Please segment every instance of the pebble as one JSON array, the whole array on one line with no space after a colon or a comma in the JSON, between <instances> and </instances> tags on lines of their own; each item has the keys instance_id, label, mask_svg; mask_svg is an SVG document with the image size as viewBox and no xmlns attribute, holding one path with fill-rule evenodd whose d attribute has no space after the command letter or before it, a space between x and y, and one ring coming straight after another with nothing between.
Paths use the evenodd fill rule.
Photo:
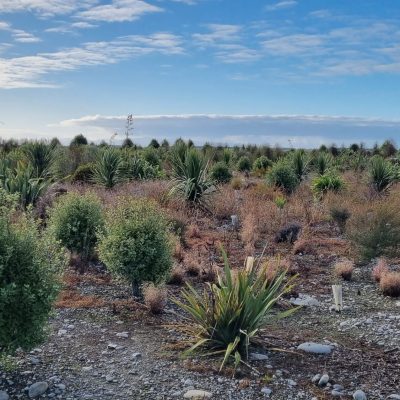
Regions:
<instances>
[{"instance_id":1,"label":"pebble","mask_svg":"<svg viewBox=\"0 0 400 400\"><path fill-rule=\"evenodd\" d=\"M119 332L121 333L117 333L116 336L119 338L129 338L129 333L127 332Z\"/></svg>"},{"instance_id":2,"label":"pebble","mask_svg":"<svg viewBox=\"0 0 400 400\"><path fill-rule=\"evenodd\" d=\"M367 400L367 397L365 393L361 390L356 390L358 391L354 392L353 397L354 400Z\"/></svg>"},{"instance_id":3,"label":"pebble","mask_svg":"<svg viewBox=\"0 0 400 400\"><path fill-rule=\"evenodd\" d=\"M267 396L270 396L272 392L273 391L269 388L265 387L261 389L261 393L262 393Z\"/></svg>"},{"instance_id":4,"label":"pebble","mask_svg":"<svg viewBox=\"0 0 400 400\"><path fill-rule=\"evenodd\" d=\"M388 399L391 399L400 400L400 394L392 394L388 396Z\"/></svg>"},{"instance_id":5,"label":"pebble","mask_svg":"<svg viewBox=\"0 0 400 400\"><path fill-rule=\"evenodd\" d=\"M305 352L317 354L327 354L331 353L332 349L332 346L328 345L320 344L312 342L306 342L301 344L296 348Z\"/></svg>"},{"instance_id":6,"label":"pebble","mask_svg":"<svg viewBox=\"0 0 400 400\"><path fill-rule=\"evenodd\" d=\"M48 388L49 387L47 382L36 382L30 386L28 390L28 394L30 398L36 398L36 397L40 396L46 392Z\"/></svg>"},{"instance_id":7,"label":"pebble","mask_svg":"<svg viewBox=\"0 0 400 400\"><path fill-rule=\"evenodd\" d=\"M329 375L325 374L324 375L323 374L318 382L318 386L322 387L327 385L327 382L328 384L330 377L329 379Z\"/></svg>"},{"instance_id":8,"label":"pebble","mask_svg":"<svg viewBox=\"0 0 400 400\"><path fill-rule=\"evenodd\" d=\"M315 307L320 305L319 301L313 297L309 295L300 293L297 298L293 298L293 297L289 300L291 304L298 306Z\"/></svg>"},{"instance_id":9,"label":"pebble","mask_svg":"<svg viewBox=\"0 0 400 400\"><path fill-rule=\"evenodd\" d=\"M264 354L258 353L250 353L249 356L250 360L257 361L263 361L268 359L268 356Z\"/></svg>"},{"instance_id":10,"label":"pebble","mask_svg":"<svg viewBox=\"0 0 400 400\"><path fill-rule=\"evenodd\" d=\"M205 399L210 398L212 397L212 393L202 390L189 390L184 394L184 398L187 399Z\"/></svg>"},{"instance_id":11,"label":"pebble","mask_svg":"<svg viewBox=\"0 0 400 400\"><path fill-rule=\"evenodd\" d=\"M3 391L0 391L0 400L9 400L9 396L7 392Z\"/></svg>"},{"instance_id":12,"label":"pebble","mask_svg":"<svg viewBox=\"0 0 400 400\"><path fill-rule=\"evenodd\" d=\"M312 379L312 381L311 379L312 383L316 384L320 380L321 376L320 374L316 374Z\"/></svg>"}]
</instances>

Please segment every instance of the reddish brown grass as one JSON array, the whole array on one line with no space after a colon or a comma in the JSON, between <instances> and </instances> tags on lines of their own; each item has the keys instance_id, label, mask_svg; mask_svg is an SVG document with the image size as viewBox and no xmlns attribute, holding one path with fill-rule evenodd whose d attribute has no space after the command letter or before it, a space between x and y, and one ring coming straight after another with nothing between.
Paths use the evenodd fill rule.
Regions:
<instances>
[{"instance_id":1,"label":"reddish brown grass","mask_svg":"<svg viewBox=\"0 0 400 400\"><path fill-rule=\"evenodd\" d=\"M384 258L380 258L375 266L372 271L372 277L376 282L380 282L381 278L386 274L389 273L389 269L386 261Z\"/></svg>"},{"instance_id":2,"label":"reddish brown grass","mask_svg":"<svg viewBox=\"0 0 400 400\"><path fill-rule=\"evenodd\" d=\"M354 269L354 264L352 261L348 260L344 260L336 263L334 267L334 273L337 277L341 278L346 281L350 281L351 280Z\"/></svg>"},{"instance_id":3,"label":"reddish brown grass","mask_svg":"<svg viewBox=\"0 0 400 400\"><path fill-rule=\"evenodd\" d=\"M383 293L384 294L391 297L400 297L400 272L389 272L387 273L382 275L380 279L380 288Z\"/></svg>"},{"instance_id":4,"label":"reddish brown grass","mask_svg":"<svg viewBox=\"0 0 400 400\"><path fill-rule=\"evenodd\" d=\"M97 296L85 296L81 295L78 291L69 289L70 290L62 290L55 304L56 308L75 308L73 309L82 308L95 308L104 307L106 304L104 300Z\"/></svg>"},{"instance_id":5,"label":"reddish brown grass","mask_svg":"<svg viewBox=\"0 0 400 400\"><path fill-rule=\"evenodd\" d=\"M163 312L166 303L167 293L166 289L160 286L158 287L153 284L149 284L144 286L143 291L144 298L144 302L147 307L152 314L159 314Z\"/></svg>"}]
</instances>

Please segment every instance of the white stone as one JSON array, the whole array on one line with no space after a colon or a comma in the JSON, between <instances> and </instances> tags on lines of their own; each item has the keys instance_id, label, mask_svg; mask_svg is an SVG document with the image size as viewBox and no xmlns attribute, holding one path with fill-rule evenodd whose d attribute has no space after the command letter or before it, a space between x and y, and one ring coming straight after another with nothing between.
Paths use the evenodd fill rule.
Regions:
<instances>
[{"instance_id":1,"label":"white stone","mask_svg":"<svg viewBox=\"0 0 400 400\"><path fill-rule=\"evenodd\" d=\"M365 393L361 390L356 390L358 391L354 392L353 397L354 400L367 400L367 397Z\"/></svg>"},{"instance_id":2,"label":"white stone","mask_svg":"<svg viewBox=\"0 0 400 400\"><path fill-rule=\"evenodd\" d=\"M184 394L184 398L187 399L193 399L198 400L211 398L212 397L212 393L202 390L189 390Z\"/></svg>"},{"instance_id":3,"label":"white stone","mask_svg":"<svg viewBox=\"0 0 400 400\"><path fill-rule=\"evenodd\" d=\"M293 297L289 300L291 304L298 306L302 306L313 307L319 306L319 301L313 297L309 295L300 293L297 298L293 298Z\"/></svg>"},{"instance_id":4,"label":"white stone","mask_svg":"<svg viewBox=\"0 0 400 400\"><path fill-rule=\"evenodd\" d=\"M296 349L301 350L309 353L320 354L327 354L331 353L332 349L332 346L328 345L320 344L312 342L307 342L300 344Z\"/></svg>"}]
</instances>

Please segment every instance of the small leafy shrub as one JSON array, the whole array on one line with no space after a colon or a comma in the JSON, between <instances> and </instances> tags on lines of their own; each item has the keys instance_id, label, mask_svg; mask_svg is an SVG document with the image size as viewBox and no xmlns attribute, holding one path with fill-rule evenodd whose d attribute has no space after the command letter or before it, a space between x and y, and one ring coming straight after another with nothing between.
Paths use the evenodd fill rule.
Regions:
<instances>
[{"instance_id":1,"label":"small leafy shrub","mask_svg":"<svg viewBox=\"0 0 400 400\"><path fill-rule=\"evenodd\" d=\"M329 174L325 174L327 175L322 175L314 179L312 184L312 188L314 192L318 195L323 195L330 191L334 192L338 192L344 188L344 182L340 176Z\"/></svg>"},{"instance_id":2,"label":"small leafy shrub","mask_svg":"<svg viewBox=\"0 0 400 400\"><path fill-rule=\"evenodd\" d=\"M330 211L330 215L332 219L338 226L341 233L345 231L346 224L351 215L351 214L347 208L341 207L332 207Z\"/></svg>"},{"instance_id":3,"label":"small leafy shrub","mask_svg":"<svg viewBox=\"0 0 400 400\"><path fill-rule=\"evenodd\" d=\"M223 162L218 162L212 167L211 172L211 178L217 183L227 183L231 181L232 177L232 175L230 171L228 166Z\"/></svg>"},{"instance_id":4,"label":"small leafy shrub","mask_svg":"<svg viewBox=\"0 0 400 400\"><path fill-rule=\"evenodd\" d=\"M299 181L295 173L291 167L287 162L281 160L274 164L270 171L268 175L268 179L269 183L281 189L285 192L289 194L295 190L299 183Z\"/></svg>"},{"instance_id":5,"label":"small leafy shrub","mask_svg":"<svg viewBox=\"0 0 400 400\"><path fill-rule=\"evenodd\" d=\"M396 175L393 167L391 163L380 156L376 156L371 159L369 173L370 177L370 182L373 188L379 193L380 193L388 189L390 185L394 182Z\"/></svg>"},{"instance_id":6,"label":"small leafy shrub","mask_svg":"<svg viewBox=\"0 0 400 400\"><path fill-rule=\"evenodd\" d=\"M60 242L72 253L78 254L82 262L82 270L84 265L83 263L89 260L93 256L95 247L97 243L97 234L104 228L104 221L101 203L94 194L88 194L68 193L60 198L53 209L50 213L49 229Z\"/></svg>"},{"instance_id":7,"label":"small leafy shrub","mask_svg":"<svg viewBox=\"0 0 400 400\"><path fill-rule=\"evenodd\" d=\"M400 243L400 215L396 206L381 203L368 212L361 212L351 218L347 228L349 237L355 248L358 252L362 260L367 261L377 257L387 256L388 257L395 257L400 255L400 248L398 244Z\"/></svg>"},{"instance_id":8,"label":"small leafy shrub","mask_svg":"<svg viewBox=\"0 0 400 400\"><path fill-rule=\"evenodd\" d=\"M144 282L160 283L167 276L172 266L171 247L167 221L163 214L159 211L154 203L146 199L120 198L116 204L108 210L104 233L100 235L98 249L100 259L114 275L120 276L132 284L133 294L140 297L140 285Z\"/></svg>"},{"instance_id":9,"label":"small leafy shrub","mask_svg":"<svg viewBox=\"0 0 400 400\"><path fill-rule=\"evenodd\" d=\"M93 181L93 165L94 164L90 163L88 164L84 164L79 166L75 171L71 178L71 182L74 183L92 183Z\"/></svg>"},{"instance_id":10,"label":"small leafy shrub","mask_svg":"<svg viewBox=\"0 0 400 400\"><path fill-rule=\"evenodd\" d=\"M350 281L352 277L354 266L353 262L349 260L345 260L343 261L337 262L334 267L334 272L335 276L341 278L346 281Z\"/></svg>"},{"instance_id":11,"label":"small leafy shrub","mask_svg":"<svg viewBox=\"0 0 400 400\"><path fill-rule=\"evenodd\" d=\"M174 300L180 307L188 313L192 321L179 327L191 340L192 346L185 354L189 354L195 351L202 351L206 353L221 354L223 358L221 368L232 358L236 367L243 359L247 359L249 346L253 339L267 323L273 306L283 295L291 290L291 280L285 283L286 273L281 273L272 281L267 280L266 268L252 268L244 269L233 272L224 253L225 267L223 276L218 274L217 283L207 283L203 294L198 293L193 287L187 284L187 288L182 291L184 302ZM286 316L289 312L281 313L281 317Z\"/></svg>"},{"instance_id":12,"label":"small leafy shrub","mask_svg":"<svg viewBox=\"0 0 400 400\"><path fill-rule=\"evenodd\" d=\"M265 173L268 168L272 166L273 163L272 162L268 157L264 156L260 156L254 161L253 166L253 170L257 172L259 171L260 172Z\"/></svg>"},{"instance_id":13,"label":"small leafy shrub","mask_svg":"<svg viewBox=\"0 0 400 400\"><path fill-rule=\"evenodd\" d=\"M388 272L382 276L379 283L380 287L381 290L383 294L392 297L400 297L400 272Z\"/></svg>"},{"instance_id":14,"label":"small leafy shrub","mask_svg":"<svg viewBox=\"0 0 400 400\"><path fill-rule=\"evenodd\" d=\"M389 269L386 261L384 258L380 258L375 266L372 271L372 277L376 282L380 282L381 278L386 274L389 273Z\"/></svg>"},{"instance_id":15,"label":"small leafy shrub","mask_svg":"<svg viewBox=\"0 0 400 400\"><path fill-rule=\"evenodd\" d=\"M92 168L93 172L92 178L94 183L107 188L113 188L115 185L124 181L125 177L123 173L123 163L120 151L117 149L111 147L103 149L101 153L98 155L97 159L93 164Z\"/></svg>"},{"instance_id":16,"label":"small leafy shrub","mask_svg":"<svg viewBox=\"0 0 400 400\"><path fill-rule=\"evenodd\" d=\"M173 178L172 182L171 195L175 195L191 203L205 206L207 203L207 195L212 193L214 184L212 179L210 178L208 170L208 161L196 148L188 148L184 154L177 150L173 152Z\"/></svg>"},{"instance_id":17,"label":"small leafy shrub","mask_svg":"<svg viewBox=\"0 0 400 400\"><path fill-rule=\"evenodd\" d=\"M60 286L59 273L66 264L66 255L57 243L49 236L40 236L36 224L23 216L16 222L12 222L8 216L2 215L0 221L0 351L11 352L20 347L28 350L41 342L45 335L44 328L47 322L53 303L57 296Z\"/></svg>"},{"instance_id":18,"label":"small leafy shrub","mask_svg":"<svg viewBox=\"0 0 400 400\"><path fill-rule=\"evenodd\" d=\"M293 243L297 240L299 235L301 231L301 225L300 225L296 223L293 223L283 228L277 233L275 237L275 241L276 243L287 242L292 244Z\"/></svg>"},{"instance_id":19,"label":"small leafy shrub","mask_svg":"<svg viewBox=\"0 0 400 400\"><path fill-rule=\"evenodd\" d=\"M237 163L237 167L238 171L243 172L247 172L251 170L251 162L248 156L243 156L241 157L240 157Z\"/></svg>"},{"instance_id":20,"label":"small leafy shrub","mask_svg":"<svg viewBox=\"0 0 400 400\"><path fill-rule=\"evenodd\" d=\"M144 303L148 308L151 313L157 315L162 313L165 307L166 303L167 296L167 292L165 288L161 286L156 286L152 283L144 285L143 289Z\"/></svg>"}]
</instances>

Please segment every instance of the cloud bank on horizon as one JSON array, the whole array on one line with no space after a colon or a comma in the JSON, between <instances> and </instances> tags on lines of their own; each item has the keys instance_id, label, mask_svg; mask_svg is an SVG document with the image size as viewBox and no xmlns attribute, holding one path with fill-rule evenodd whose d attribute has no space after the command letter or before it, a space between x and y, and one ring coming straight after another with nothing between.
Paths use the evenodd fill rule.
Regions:
<instances>
[{"instance_id":1,"label":"cloud bank on horizon","mask_svg":"<svg viewBox=\"0 0 400 400\"><path fill-rule=\"evenodd\" d=\"M5 137L59 137L66 140L81 129L93 140L107 139L114 131L122 131L124 117L117 117L127 111L142 115L136 122L137 140L144 144L151 137L164 138L190 137L197 142L244 143L265 143L311 147L322 143L379 142L388 137L396 139L399 129L398 94L400 90L400 8L392 0L360 0L326 3L322 8L320 0L217 0L0 0L0 136Z\"/></svg>"}]
</instances>

